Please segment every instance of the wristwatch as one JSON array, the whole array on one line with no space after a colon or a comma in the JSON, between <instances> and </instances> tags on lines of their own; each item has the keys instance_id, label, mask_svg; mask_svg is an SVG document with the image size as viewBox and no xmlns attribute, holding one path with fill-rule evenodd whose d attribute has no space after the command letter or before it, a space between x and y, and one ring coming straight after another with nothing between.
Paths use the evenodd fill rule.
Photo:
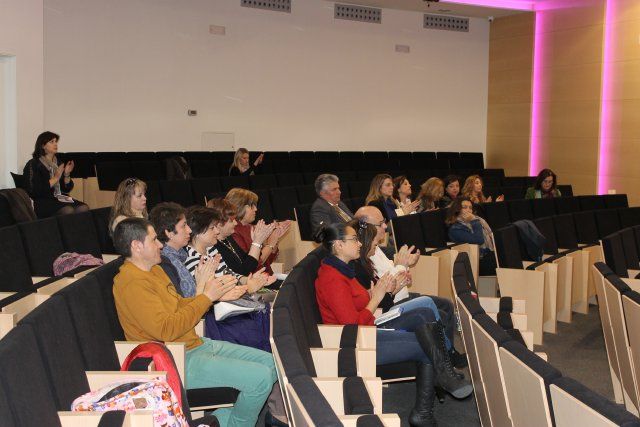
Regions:
<instances>
[{"instance_id":1,"label":"wristwatch","mask_svg":"<svg viewBox=\"0 0 640 427\"><path fill-rule=\"evenodd\" d=\"M262 249L263 245L255 242L252 242L251 245L254 246L259 247L257 248Z\"/></svg>"}]
</instances>

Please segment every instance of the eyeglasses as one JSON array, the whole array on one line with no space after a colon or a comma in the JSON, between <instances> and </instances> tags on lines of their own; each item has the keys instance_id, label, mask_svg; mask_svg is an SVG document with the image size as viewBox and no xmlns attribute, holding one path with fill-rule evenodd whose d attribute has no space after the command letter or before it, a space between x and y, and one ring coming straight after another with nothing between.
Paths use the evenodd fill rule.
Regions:
<instances>
[{"instance_id":1,"label":"eyeglasses","mask_svg":"<svg viewBox=\"0 0 640 427\"><path fill-rule=\"evenodd\" d=\"M135 178L128 178L125 182L125 186L131 186L136 184L137 183L137 179Z\"/></svg>"},{"instance_id":2,"label":"eyeglasses","mask_svg":"<svg viewBox=\"0 0 640 427\"><path fill-rule=\"evenodd\" d=\"M384 219L379 222L377 223L368 223L370 224L380 228L387 223L386 222Z\"/></svg>"},{"instance_id":3,"label":"eyeglasses","mask_svg":"<svg viewBox=\"0 0 640 427\"><path fill-rule=\"evenodd\" d=\"M341 240L346 241L352 241L356 243L358 243L360 241L358 237L359 236L353 236L349 237L346 237Z\"/></svg>"}]
</instances>

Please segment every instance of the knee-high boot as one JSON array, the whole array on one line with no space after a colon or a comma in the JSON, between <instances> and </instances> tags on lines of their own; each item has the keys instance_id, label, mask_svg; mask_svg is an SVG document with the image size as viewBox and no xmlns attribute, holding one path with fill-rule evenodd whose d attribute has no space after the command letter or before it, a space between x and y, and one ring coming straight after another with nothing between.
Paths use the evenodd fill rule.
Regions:
<instances>
[{"instance_id":1,"label":"knee-high boot","mask_svg":"<svg viewBox=\"0 0 640 427\"><path fill-rule=\"evenodd\" d=\"M416 392L416 403L409 416L409 424L413 427L438 427L433 413L435 390L433 365L422 362L417 363Z\"/></svg>"},{"instance_id":2,"label":"knee-high boot","mask_svg":"<svg viewBox=\"0 0 640 427\"><path fill-rule=\"evenodd\" d=\"M425 324L414 331L418 341L425 353L431 360L435 374L435 379L436 385L447 391L456 398L461 399L465 398L471 394L473 390L472 386L468 381L464 380L464 376L455 372L453 368L452 363L446 348L443 325L439 322L435 322Z\"/></svg>"}]
</instances>

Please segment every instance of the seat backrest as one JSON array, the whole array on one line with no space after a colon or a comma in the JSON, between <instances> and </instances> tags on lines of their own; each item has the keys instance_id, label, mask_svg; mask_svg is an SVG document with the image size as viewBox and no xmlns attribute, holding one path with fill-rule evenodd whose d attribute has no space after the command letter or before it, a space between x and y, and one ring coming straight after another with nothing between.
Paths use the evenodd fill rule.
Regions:
<instances>
[{"instance_id":1,"label":"seat backrest","mask_svg":"<svg viewBox=\"0 0 640 427\"><path fill-rule=\"evenodd\" d=\"M131 163L132 169L136 177L146 181L151 181L164 180L167 178L166 173L166 168L162 161L148 159L150 160L132 160ZM127 157L131 157L131 153L129 153Z\"/></svg>"},{"instance_id":2,"label":"seat backrest","mask_svg":"<svg viewBox=\"0 0 640 427\"><path fill-rule=\"evenodd\" d=\"M508 200L503 203L507 203L509 210L511 221L515 221L525 219L533 220L534 216L531 201L527 199L513 200Z\"/></svg>"},{"instance_id":3,"label":"seat backrest","mask_svg":"<svg viewBox=\"0 0 640 427\"><path fill-rule=\"evenodd\" d=\"M440 248L446 246L448 239L443 214L445 210L436 210L432 211L423 212L417 215L420 219L423 237L426 247L431 248Z\"/></svg>"},{"instance_id":4,"label":"seat backrest","mask_svg":"<svg viewBox=\"0 0 640 427\"><path fill-rule=\"evenodd\" d=\"M56 217L51 217L45 219L19 224L18 225L29 264L32 276L53 276L53 261L64 252L64 248Z\"/></svg>"},{"instance_id":5,"label":"seat backrest","mask_svg":"<svg viewBox=\"0 0 640 427\"><path fill-rule=\"evenodd\" d=\"M578 240L575 228L575 223L572 214L565 214L563 215L557 215L552 218L554 225L558 246L559 248L568 249L574 249L578 247Z\"/></svg>"},{"instance_id":6,"label":"seat backrest","mask_svg":"<svg viewBox=\"0 0 640 427\"><path fill-rule=\"evenodd\" d=\"M611 268L614 273L621 277L628 277L628 274L624 249L621 235L618 233L614 233L602 239L602 244L605 261L607 265Z\"/></svg>"},{"instance_id":7,"label":"seat backrest","mask_svg":"<svg viewBox=\"0 0 640 427\"><path fill-rule=\"evenodd\" d=\"M146 183L147 185L146 193L145 193L147 201L146 202L147 211L149 211L159 203L163 201L163 200L160 188L159 181L150 181Z\"/></svg>"},{"instance_id":8,"label":"seat backrest","mask_svg":"<svg viewBox=\"0 0 640 427\"><path fill-rule=\"evenodd\" d=\"M559 189L563 197L573 197L574 195L572 185L558 185L558 189Z\"/></svg>"},{"instance_id":9,"label":"seat backrest","mask_svg":"<svg viewBox=\"0 0 640 427\"><path fill-rule=\"evenodd\" d=\"M492 425L512 425L509 418L504 386L504 381L498 353L498 343L493 337L494 334L502 343L509 341L504 337L499 337L500 333L493 330L494 326L500 328L486 315L482 314L471 320L472 333L481 374L482 382L484 386L491 417ZM508 336L503 330L503 334ZM485 328L489 328L488 332Z\"/></svg>"},{"instance_id":10,"label":"seat backrest","mask_svg":"<svg viewBox=\"0 0 640 427\"><path fill-rule=\"evenodd\" d=\"M301 173L297 172L281 172L275 174L278 186L279 187L289 187L296 186L305 185L304 177ZM319 173L315 173L315 176L319 175Z\"/></svg>"},{"instance_id":11,"label":"seat backrest","mask_svg":"<svg viewBox=\"0 0 640 427\"><path fill-rule=\"evenodd\" d=\"M129 161L99 161L96 164L96 170L99 189L105 191L115 191L122 180L127 178L136 176L134 170L133 170ZM120 153L121 157L124 153Z\"/></svg>"},{"instance_id":12,"label":"seat backrest","mask_svg":"<svg viewBox=\"0 0 640 427\"><path fill-rule=\"evenodd\" d=\"M511 225L500 229L494 230L494 238L499 267L504 268L523 269L522 259L523 259L520 248L520 244L517 231L515 226Z\"/></svg>"},{"instance_id":13,"label":"seat backrest","mask_svg":"<svg viewBox=\"0 0 640 427\"><path fill-rule=\"evenodd\" d=\"M250 189L250 184L249 177L244 175L238 176L224 176L220 177L220 181L223 192L227 192L233 188L239 188Z\"/></svg>"},{"instance_id":14,"label":"seat backrest","mask_svg":"<svg viewBox=\"0 0 640 427\"><path fill-rule=\"evenodd\" d=\"M366 197L368 193L370 185L370 181L356 181L348 183L349 190L351 195L355 196Z\"/></svg>"},{"instance_id":15,"label":"seat backrest","mask_svg":"<svg viewBox=\"0 0 640 427\"><path fill-rule=\"evenodd\" d=\"M299 204L296 189L295 187L281 187L279 188L272 188L270 191L271 204L274 212L274 217L279 220L295 219L294 210L295 206Z\"/></svg>"},{"instance_id":16,"label":"seat backrest","mask_svg":"<svg viewBox=\"0 0 640 427\"><path fill-rule=\"evenodd\" d=\"M556 427L572 427L576 426L605 427L619 426L632 427L640 426L640 420L620 406L603 397L572 378L562 377L555 380L551 386L550 390Z\"/></svg>"},{"instance_id":17,"label":"seat backrest","mask_svg":"<svg viewBox=\"0 0 640 427\"><path fill-rule=\"evenodd\" d=\"M97 258L101 258L102 253L98 233L95 226L92 213L88 211L74 214L57 216L58 224L65 251L83 254L90 254Z\"/></svg>"},{"instance_id":18,"label":"seat backrest","mask_svg":"<svg viewBox=\"0 0 640 427\"><path fill-rule=\"evenodd\" d=\"M314 202L318 196L315 191L314 185L303 185L298 187L297 185L296 190L299 202L302 204L310 204Z\"/></svg>"},{"instance_id":19,"label":"seat backrest","mask_svg":"<svg viewBox=\"0 0 640 427\"><path fill-rule=\"evenodd\" d=\"M456 257L453 268L453 286L457 295L467 294L472 291L477 293L473 274L468 254L465 252L460 252Z\"/></svg>"},{"instance_id":20,"label":"seat backrest","mask_svg":"<svg viewBox=\"0 0 640 427\"><path fill-rule=\"evenodd\" d=\"M75 328L76 338L82 353L85 370L119 370L120 366L112 336L101 292L96 277L92 275L87 275L59 291L58 294L64 298Z\"/></svg>"},{"instance_id":21,"label":"seat backrest","mask_svg":"<svg viewBox=\"0 0 640 427\"><path fill-rule=\"evenodd\" d=\"M491 203L484 203L481 205L481 209L484 214L484 218L492 229L496 230L495 229L504 227L511 222L510 216L507 205L502 202L495 202Z\"/></svg>"},{"instance_id":22,"label":"seat backrest","mask_svg":"<svg viewBox=\"0 0 640 427\"><path fill-rule=\"evenodd\" d=\"M0 342L0 383L5 391L8 405L12 412L15 425L20 426L61 426L51 386L32 330L27 326L20 326L12 329Z\"/></svg>"},{"instance_id":23,"label":"seat backrest","mask_svg":"<svg viewBox=\"0 0 640 427\"><path fill-rule=\"evenodd\" d=\"M499 351L512 422L514 426L526 425L551 426L553 418L551 401L549 393L549 386L552 381L560 377L562 373L521 344L515 341L510 341L503 344Z\"/></svg>"},{"instance_id":24,"label":"seat backrest","mask_svg":"<svg viewBox=\"0 0 640 427\"><path fill-rule=\"evenodd\" d=\"M189 207L195 204L190 182L185 180L177 180L173 181L159 181L160 191L163 202L175 202L185 207Z\"/></svg>"},{"instance_id":25,"label":"seat backrest","mask_svg":"<svg viewBox=\"0 0 640 427\"><path fill-rule=\"evenodd\" d=\"M558 254L558 243L556 237L555 229L552 217L541 217L543 218L538 218L533 221L536 226L541 233L545 237L544 254Z\"/></svg>"},{"instance_id":26,"label":"seat backrest","mask_svg":"<svg viewBox=\"0 0 640 427\"><path fill-rule=\"evenodd\" d=\"M531 200L534 218L538 218L551 216L556 215L556 207L553 199L543 198L539 199L535 199Z\"/></svg>"},{"instance_id":27,"label":"seat backrest","mask_svg":"<svg viewBox=\"0 0 640 427\"><path fill-rule=\"evenodd\" d=\"M573 197L561 197L553 199L555 204L556 210L558 214L562 214L578 212L581 210L580 205L577 198Z\"/></svg>"},{"instance_id":28,"label":"seat backrest","mask_svg":"<svg viewBox=\"0 0 640 427\"><path fill-rule=\"evenodd\" d=\"M638 254L638 250L634 230L631 228L623 228L619 233L621 237L624 251L626 264L628 269L632 269L636 270L640 269L640 259Z\"/></svg>"},{"instance_id":29,"label":"seat backrest","mask_svg":"<svg viewBox=\"0 0 640 427\"><path fill-rule=\"evenodd\" d=\"M40 305L18 323L32 329L50 382L58 410L69 410L74 399L81 395L90 391L83 365L82 355L75 338L75 330L64 299L59 296L54 296Z\"/></svg>"},{"instance_id":30,"label":"seat backrest","mask_svg":"<svg viewBox=\"0 0 640 427\"><path fill-rule=\"evenodd\" d=\"M594 195L584 195L580 196L577 196L578 201L580 206L580 210L585 211L591 210L604 209L605 207L604 199L600 196Z\"/></svg>"},{"instance_id":31,"label":"seat backrest","mask_svg":"<svg viewBox=\"0 0 640 427\"><path fill-rule=\"evenodd\" d=\"M89 275L95 278L101 294L101 299L104 304L104 309L111 333L110 338L115 341L125 340L124 332L118 318L113 293L113 289L114 277L118 274L120 267L124 261L122 256L92 271Z\"/></svg>"},{"instance_id":32,"label":"seat backrest","mask_svg":"<svg viewBox=\"0 0 640 427\"><path fill-rule=\"evenodd\" d=\"M10 206L8 200L4 197L0 196L0 227L3 227L15 224L16 222L11 212Z\"/></svg>"},{"instance_id":33,"label":"seat backrest","mask_svg":"<svg viewBox=\"0 0 640 427\"><path fill-rule=\"evenodd\" d=\"M18 228L17 226L0 227L0 240L4 249L0 251L0 281L0 291L5 292L11 291L15 292L31 290L33 288L29 264Z\"/></svg>"},{"instance_id":34,"label":"seat backrest","mask_svg":"<svg viewBox=\"0 0 640 427\"><path fill-rule=\"evenodd\" d=\"M603 210L598 210L594 211L595 218L599 237L602 238L618 231L621 229L620 223L617 211L613 209L605 209Z\"/></svg>"},{"instance_id":35,"label":"seat backrest","mask_svg":"<svg viewBox=\"0 0 640 427\"><path fill-rule=\"evenodd\" d=\"M114 254L115 250L110 233L109 226L111 211L111 207L106 207L104 208L94 209L90 211L92 216L98 239L98 243L102 254Z\"/></svg>"},{"instance_id":36,"label":"seat backrest","mask_svg":"<svg viewBox=\"0 0 640 427\"><path fill-rule=\"evenodd\" d=\"M583 212L577 212L573 214L574 221L576 226L576 230L577 238L579 243L592 244L597 242L599 238L598 230L593 211L585 211Z\"/></svg>"},{"instance_id":37,"label":"seat backrest","mask_svg":"<svg viewBox=\"0 0 640 427\"><path fill-rule=\"evenodd\" d=\"M194 159L190 161L192 173L195 178L213 177L217 177L221 175L221 174L228 175L230 161L228 165L227 163L224 168L220 168L217 160L211 159Z\"/></svg>"},{"instance_id":38,"label":"seat backrest","mask_svg":"<svg viewBox=\"0 0 640 427\"><path fill-rule=\"evenodd\" d=\"M299 230L302 241L313 241L310 217L311 204L305 204L303 205L299 205L295 207L295 217Z\"/></svg>"},{"instance_id":39,"label":"seat backrest","mask_svg":"<svg viewBox=\"0 0 640 427\"><path fill-rule=\"evenodd\" d=\"M604 200L605 208L610 209L622 208L626 208L629 206L627 196L626 194L610 194L606 195L599 196Z\"/></svg>"},{"instance_id":40,"label":"seat backrest","mask_svg":"<svg viewBox=\"0 0 640 427\"><path fill-rule=\"evenodd\" d=\"M274 219L273 207L271 206L271 202L268 190L263 189L261 190L253 190L258 197L256 219L258 220L262 219L268 223L272 222Z\"/></svg>"},{"instance_id":41,"label":"seat backrest","mask_svg":"<svg viewBox=\"0 0 640 427\"><path fill-rule=\"evenodd\" d=\"M406 215L393 218L391 221L391 227L396 247L400 247L405 244L409 247L413 245L423 253L427 244L424 241L421 223L419 215Z\"/></svg>"},{"instance_id":42,"label":"seat backrest","mask_svg":"<svg viewBox=\"0 0 640 427\"><path fill-rule=\"evenodd\" d=\"M622 228L631 227L640 225L640 207L631 207L627 208L621 208L617 210L620 222Z\"/></svg>"},{"instance_id":43,"label":"seat backrest","mask_svg":"<svg viewBox=\"0 0 640 427\"><path fill-rule=\"evenodd\" d=\"M220 185L220 181L218 177L208 177L206 178L199 178L190 180L193 197L193 199L196 204L203 205L205 204L205 198L207 194L221 192L222 190Z\"/></svg>"}]
</instances>

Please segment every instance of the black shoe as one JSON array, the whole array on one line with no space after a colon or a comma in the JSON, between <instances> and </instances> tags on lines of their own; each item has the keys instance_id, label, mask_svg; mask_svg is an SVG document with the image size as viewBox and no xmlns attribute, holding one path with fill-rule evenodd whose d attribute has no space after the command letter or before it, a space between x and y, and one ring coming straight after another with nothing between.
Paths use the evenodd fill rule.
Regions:
<instances>
[{"instance_id":1,"label":"black shoe","mask_svg":"<svg viewBox=\"0 0 640 427\"><path fill-rule=\"evenodd\" d=\"M458 399L462 399L467 397L472 393L473 389L472 385L464 379L464 375L458 373L454 370L452 362L446 349L444 330L443 326L441 322L434 322L425 324L414 332L419 343L425 353L431 360L435 374L435 384L443 389Z\"/></svg>"},{"instance_id":2,"label":"black shoe","mask_svg":"<svg viewBox=\"0 0 640 427\"><path fill-rule=\"evenodd\" d=\"M284 423L276 418L268 411L267 411L265 415L265 427L288 427L288 424Z\"/></svg>"},{"instance_id":3,"label":"black shoe","mask_svg":"<svg viewBox=\"0 0 640 427\"><path fill-rule=\"evenodd\" d=\"M462 354L458 352L455 348L452 348L449 352L449 356L451 360L454 367L458 369L462 369L468 366L468 362L467 357L465 353Z\"/></svg>"},{"instance_id":4,"label":"black shoe","mask_svg":"<svg viewBox=\"0 0 640 427\"><path fill-rule=\"evenodd\" d=\"M435 391L433 366L426 363L418 363L416 381L416 403L409 416L409 424L413 427L437 427L433 411Z\"/></svg>"}]
</instances>

